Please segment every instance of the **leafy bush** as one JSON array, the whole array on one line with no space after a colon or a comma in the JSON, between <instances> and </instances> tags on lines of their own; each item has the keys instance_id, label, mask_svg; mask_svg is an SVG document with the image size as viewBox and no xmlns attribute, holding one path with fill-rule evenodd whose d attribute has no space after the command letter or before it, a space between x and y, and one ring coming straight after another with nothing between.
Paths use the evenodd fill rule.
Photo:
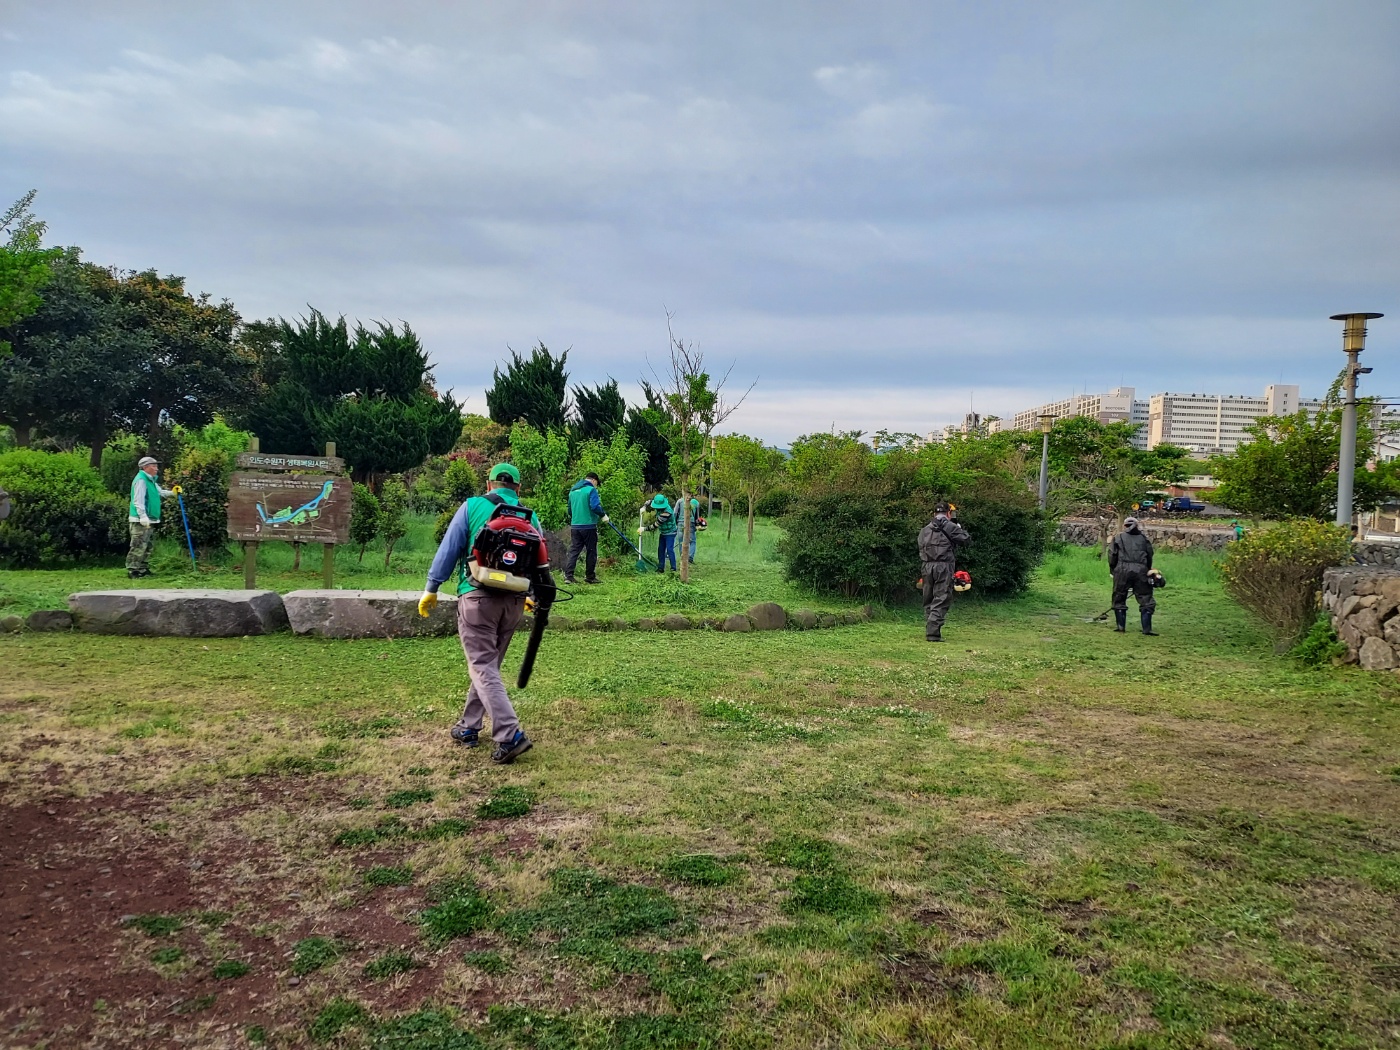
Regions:
<instances>
[{"instance_id":1,"label":"leafy bush","mask_svg":"<svg viewBox=\"0 0 1400 1050\"><path fill-rule=\"evenodd\" d=\"M437 517L434 526L434 542L439 544L441 543L452 520L458 508L447 508L440 513Z\"/></svg>"},{"instance_id":2,"label":"leafy bush","mask_svg":"<svg viewBox=\"0 0 1400 1050\"><path fill-rule=\"evenodd\" d=\"M103 450L99 469L104 487L113 494L124 498L128 497L131 484L138 469L139 460L146 454L144 442L133 435L125 435L108 443Z\"/></svg>"},{"instance_id":3,"label":"leafy bush","mask_svg":"<svg viewBox=\"0 0 1400 1050\"><path fill-rule=\"evenodd\" d=\"M1329 616L1323 613L1313 624L1306 635L1289 651L1289 655L1305 666L1319 668L1328 665L1334 660L1346 656L1347 646L1339 640Z\"/></svg>"},{"instance_id":4,"label":"leafy bush","mask_svg":"<svg viewBox=\"0 0 1400 1050\"><path fill-rule=\"evenodd\" d=\"M126 548L127 501L106 491L99 475L80 456L68 453L43 453L27 448L0 454L0 487L8 491L14 506L9 517L0 524L0 564L17 567L118 554Z\"/></svg>"},{"instance_id":5,"label":"leafy bush","mask_svg":"<svg viewBox=\"0 0 1400 1050\"><path fill-rule=\"evenodd\" d=\"M467 499L477 494L478 479L476 470L470 461L464 457L450 459L443 475L444 488L447 501L454 509Z\"/></svg>"},{"instance_id":6,"label":"leafy bush","mask_svg":"<svg viewBox=\"0 0 1400 1050\"><path fill-rule=\"evenodd\" d=\"M355 483L352 490L352 503L351 520L349 529L351 541L360 545L359 560L362 563L366 547L378 535L380 527L380 501L365 484Z\"/></svg>"},{"instance_id":7,"label":"leafy bush","mask_svg":"<svg viewBox=\"0 0 1400 1050\"><path fill-rule=\"evenodd\" d=\"M236 459L237 455L247 451L251 436L249 432L232 428L221 418L215 418L211 423L199 428L189 428L179 425L175 425L173 436L182 451L195 450L205 452L224 452L232 464Z\"/></svg>"},{"instance_id":8,"label":"leafy bush","mask_svg":"<svg viewBox=\"0 0 1400 1050\"><path fill-rule=\"evenodd\" d=\"M385 549L384 568L388 570L394 546L407 532L407 523L406 516L408 500L408 493L401 481L395 477L390 477L383 483L380 498L379 532L384 541Z\"/></svg>"},{"instance_id":9,"label":"leafy bush","mask_svg":"<svg viewBox=\"0 0 1400 1050\"><path fill-rule=\"evenodd\" d=\"M787 578L814 591L887 600L911 596L919 568L916 539L919 526L906 501L891 497L875 485L867 484L856 491L830 492L800 499L785 520L786 534L777 547Z\"/></svg>"},{"instance_id":10,"label":"leafy bush","mask_svg":"<svg viewBox=\"0 0 1400 1050\"><path fill-rule=\"evenodd\" d=\"M234 460L227 451L217 447L207 448L192 447L182 453L173 472L161 482L170 487L177 484L182 487L186 513L193 542L200 554L216 553L224 550L227 542L227 508L228 486ZM176 535L183 531L177 499L173 497L166 501L171 506L168 514L163 507L162 516Z\"/></svg>"},{"instance_id":11,"label":"leafy bush","mask_svg":"<svg viewBox=\"0 0 1400 1050\"><path fill-rule=\"evenodd\" d=\"M977 593L990 597L1008 597L1021 593L1028 587L1031 574L1043 559L1052 524L1038 512L1035 499L1024 487L991 475L972 481L960 494L958 519L973 540L958 552L958 567L971 573Z\"/></svg>"},{"instance_id":12,"label":"leafy bush","mask_svg":"<svg viewBox=\"0 0 1400 1050\"><path fill-rule=\"evenodd\" d=\"M755 510L757 515L761 517L776 518L788 513L797 499L797 495L792 489L785 486L780 486L771 490L757 500ZM736 512L747 513L747 503L741 499L736 505Z\"/></svg>"},{"instance_id":13,"label":"leafy bush","mask_svg":"<svg viewBox=\"0 0 1400 1050\"><path fill-rule=\"evenodd\" d=\"M1347 528L1299 517L1267 529L1252 531L1228 547L1220 569L1226 592L1265 623L1273 632L1280 652L1297 643L1317 619L1322 578L1325 569L1345 563L1350 556L1350 539Z\"/></svg>"}]
</instances>

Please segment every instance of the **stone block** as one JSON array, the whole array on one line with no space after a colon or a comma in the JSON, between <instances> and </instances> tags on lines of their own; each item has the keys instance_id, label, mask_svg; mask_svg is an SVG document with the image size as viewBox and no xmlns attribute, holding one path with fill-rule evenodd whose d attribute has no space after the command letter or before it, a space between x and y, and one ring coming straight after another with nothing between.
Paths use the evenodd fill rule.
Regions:
<instances>
[{"instance_id":1,"label":"stone block","mask_svg":"<svg viewBox=\"0 0 1400 1050\"><path fill-rule=\"evenodd\" d=\"M1393 645L1400 644L1400 616L1396 616L1391 618L1383 624L1382 636L1389 643Z\"/></svg>"},{"instance_id":2,"label":"stone block","mask_svg":"<svg viewBox=\"0 0 1400 1050\"><path fill-rule=\"evenodd\" d=\"M580 630L597 631L603 628L601 621L596 618L587 618L576 624L576 629Z\"/></svg>"},{"instance_id":3,"label":"stone block","mask_svg":"<svg viewBox=\"0 0 1400 1050\"><path fill-rule=\"evenodd\" d=\"M806 630L815 629L818 625L818 617L816 613L810 610L804 609L800 609L791 614L790 620L792 624L798 628Z\"/></svg>"},{"instance_id":4,"label":"stone block","mask_svg":"<svg viewBox=\"0 0 1400 1050\"><path fill-rule=\"evenodd\" d=\"M611 619L609 624L611 631L626 631L630 629L630 625L625 618L618 616Z\"/></svg>"},{"instance_id":5,"label":"stone block","mask_svg":"<svg viewBox=\"0 0 1400 1050\"><path fill-rule=\"evenodd\" d=\"M569 617L560 615L551 615L547 627L548 630L567 631L574 629L574 623Z\"/></svg>"},{"instance_id":6,"label":"stone block","mask_svg":"<svg viewBox=\"0 0 1400 1050\"><path fill-rule=\"evenodd\" d=\"M1382 629L1380 621L1375 612L1369 608L1361 608L1350 617L1347 622L1351 624L1362 637L1378 636L1382 634Z\"/></svg>"},{"instance_id":7,"label":"stone block","mask_svg":"<svg viewBox=\"0 0 1400 1050\"><path fill-rule=\"evenodd\" d=\"M666 614L662 621L662 625L663 629L673 631L686 630L690 630L693 626L689 618L681 614L676 613Z\"/></svg>"},{"instance_id":8,"label":"stone block","mask_svg":"<svg viewBox=\"0 0 1400 1050\"><path fill-rule=\"evenodd\" d=\"M10 633L19 632L24 626L24 620L17 615L11 614L0 618L0 632Z\"/></svg>"},{"instance_id":9,"label":"stone block","mask_svg":"<svg viewBox=\"0 0 1400 1050\"><path fill-rule=\"evenodd\" d=\"M785 628L787 624L788 616L783 607L773 602L758 603L747 610L747 618L752 621L752 628L759 631L778 630Z\"/></svg>"},{"instance_id":10,"label":"stone block","mask_svg":"<svg viewBox=\"0 0 1400 1050\"><path fill-rule=\"evenodd\" d=\"M341 590L305 589L288 593L283 599L291 628L295 634L334 639L384 638L454 635L457 629L457 596L440 593L438 603L431 616L424 618L418 615L417 606L422 592L413 591Z\"/></svg>"},{"instance_id":11,"label":"stone block","mask_svg":"<svg viewBox=\"0 0 1400 1050\"><path fill-rule=\"evenodd\" d=\"M1372 636L1366 639L1360 647L1358 658L1360 666L1366 670L1394 670L1397 665L1395 650L1381 638Z\"/></svg>"},{"instance_id":12,"label":"stone block","mask_svg":"<svg viewBox=\"0 0 1400 1050\"><path fill-rule=\"evenodd\" d=\"M1374 608L1377 603L1381 600L1380 595L1376 593L1357 598L1358 608Z\"/></svg>"},{"instance_id":13,"label":"stone block","mask_svg":"<svg viewBox=\"0 0 1400 1050\"><path fill-rule=\"evenodd\" d=\"M40 632L70 631L73 626L73 618L71 613L66 610L37 610L30 613L25 622L26 627L31 631Z\"/></svg>"},{"instance_id":14,"label":"stone block","mask_svg":"<svg viewBox=\"0 0 1400 1050\"><path fill-rule=\"evenodd\" d=\"M286 629L289 621L282 597L272 590L198 590L149 589L145 590L80 592L69 596L68 603L75 627L85 632L102 634L189 637L229 637L270 634Z\"/></svg>"},{"instance_id":15,"label":"stone block","mask_svg":"<svg viewBox=\"0 0 1400 1050\"><path fill-rule=\"evenodd\" d=\"M817 621L817 626L821 628L832 628L837 626L837 619L835 615L830 613L823 613L818 616Z\"/></svg>"},{"instance_id":16,"label":"stone block","mask_svg":"<svg viewBox=\"0 0 1400 1050\"><path fill-rule=\"evenodd\" d=\"M640 631L654 631L658 629L658 625L655 619L651 618L640 618L636 624L636 629Z\"/></svg>"},{"instance_id":17,"label":"stone block","mask_svg":"<svg viewBox=\"0 0 1400 1050\"><path fill-rule=\"evenodd\" d=\"M870 604L866 604L860 608L859 613L862 620L868 622L874 619L874 607Z\"/></svg>"},{"instance_id":18,"label":"stone block","mask_svg":"<svg viewBox=\"0 0 1400 1050\"><path fill-rule=\"evenodd\" d=\"M1339 612L1340 617L1344 619L1350 616L1359 606L1362 599L1359 596L1351 595L1342 600Z\"/></svg>"},{"instance_id":19,"label":"stone block","mask_svg":"<svg viewBox=\"0 0 1400 1050\"><path fill-rule=\"evenodd\" d=\"M726 632L737 633L745 633L757 628L748 615L736 613L723 620L721 629ZM787 619L784 614L784 624Z\"/></svg>"}]
</instances>

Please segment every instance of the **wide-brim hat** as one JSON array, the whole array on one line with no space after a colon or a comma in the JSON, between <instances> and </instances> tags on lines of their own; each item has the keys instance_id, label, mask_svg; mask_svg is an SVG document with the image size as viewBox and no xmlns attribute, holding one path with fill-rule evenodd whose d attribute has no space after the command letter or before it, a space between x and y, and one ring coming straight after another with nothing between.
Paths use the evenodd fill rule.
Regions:
<instances>
[{"instance_id":1,"label":"wide-brim hat","mask_svg":"<svg viewBox=\"0 0 1400 1050\"><path fill-rule=\"evenodd\" d=\"M669 507L669 502L664 495L665 494L658 493L651 502L652 507L660 509Z\"/></svg>"}]
</instances>

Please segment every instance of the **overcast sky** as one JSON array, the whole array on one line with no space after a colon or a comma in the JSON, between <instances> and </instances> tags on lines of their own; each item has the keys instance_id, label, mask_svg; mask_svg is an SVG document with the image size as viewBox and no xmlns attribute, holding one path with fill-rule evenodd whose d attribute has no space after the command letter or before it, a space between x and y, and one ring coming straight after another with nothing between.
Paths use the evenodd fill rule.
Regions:
<instances>
[{"instance_id":1,"label":"overcast sky","mask_svg":"<svg viewBox=\"0 0 1400 1050\"><path fill-rule=\"evenodd\" d=\"M590 3L66 3L0 3L0 195L7 203L33 187L53 241L81 246L93 262L183 274L192 288L232 299L246 318L321 311L410 322L427 343L440 379L481 412L492 368L509 347L568 349L575 382L635 381L666 353L665 314L741 387L759 383L731 425L776 442L824 428L930 430L975 409L1001 415L1079 390L1254 392L1282 380L1319 395L1341 363L1339 310L1386 311L1371 327L1371 391L1400 397L1400 5L1394 0L1092 2Z\"/></svg>"}]
</instances>

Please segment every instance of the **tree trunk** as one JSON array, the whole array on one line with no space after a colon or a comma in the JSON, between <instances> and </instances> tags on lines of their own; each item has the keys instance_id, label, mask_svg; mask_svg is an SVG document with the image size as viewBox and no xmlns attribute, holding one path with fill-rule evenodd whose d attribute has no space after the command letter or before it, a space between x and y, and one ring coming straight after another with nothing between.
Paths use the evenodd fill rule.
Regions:
<instances>
[{"instance_id":1,"label":"tree trunk","mask_svg":"<svg viewBox=\"0 0 1400 1050\"><path fill-rule=\"evenodd\" d=\"M732 540L732 532L734 521L734 508L732 499L726 499L727 504L726 508L728 512L728 529L726 537L727 541Z\"/></svg>"},{"instance_id":2,"label":"tree trunk","mask_svg":"<svg viewBox=\"0 0 1400 1050\"><path fill-rule=\"evenodd\" d=\"M294 554L294 559L293 572L300 570L302 550L303 544L299 542L293 542Z\"/></svg>"},{"instance_id":3,"label":"tree trunk","mask_svg":"<svg viewBox=\"0 0 1400 1050\"><path fill-rule=\"evenodd\" d=\"M21 448L29 446L32 438L32 427L28 425L15 424L12 429L14 431L16 446Z\"/></svg>"},{"instance_id":4,"label":"tree trunk","mask_svg":"<svg viewBox=\"0 0 1400 1050\"><path fill-rule=\"evenodd\" d=\"M756 490L751 489L748 495L747 538L747 542L751 545L754 540L754 529L756 510Z\"/></svg>"},{"instance_id":5,"label":"tree trunk","mask_svg":"<svg viewBox=\"0 0 1400 1050\"><path fill-rule=\"evenodd\" d=\"M105 442L93 442L90 448L90 466L95 470L100 470L101 463Z\"/></svg>"},{"instance_id":6,"label":"tree trunk","mask_svg":"<svg viewBox=\"0 0 1400 1050\"><path fill-rule=\"evenodd\" d=\"M690 496L688 483L683 480L681 488L682 527L678 554L681 582L688 582L690 565L688 557L688 549L689 539L693 526L689 509L689 500Z\"/></svg>"},{"instance_id":7,"label":"tree trunk","mask_svg":"<svg viewBox=\"0 0 1400 1050\"><path fill-rule=\"evenodd\" d=\"M152 404L148 411L148 454L154 454L154 450L158 447L160 435L160 418L162 410L160 406Z\"/></svg>"}]
</instances>

